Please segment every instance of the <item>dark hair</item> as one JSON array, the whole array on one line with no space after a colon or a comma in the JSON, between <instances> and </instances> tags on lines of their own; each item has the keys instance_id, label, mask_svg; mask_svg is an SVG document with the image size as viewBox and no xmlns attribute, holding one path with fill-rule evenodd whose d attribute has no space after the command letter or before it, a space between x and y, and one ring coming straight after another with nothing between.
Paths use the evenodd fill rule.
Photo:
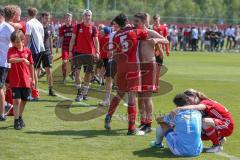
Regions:
<instances>
[{"instance_id":1,"label":"dark hair","mask_svg":"<svg viewBox=\"0 0 240 160\"><path fill-rule=\"evenodd\" d=\"M50 13L46 11L44 11L41 15L41 17L50 16Z\"/></svg>"},{"instance_id":2,"label":"dark hair","mask_svg":"<svg viewBox=\"0 0 240 160\"><path fill-rule=\"evenodd\" d=\"M117 23L120 27L125 27L128 21L128 19L126 15L122 13L120 14L113 19L113 21Z\"/></svg>"},{"instance_id":3,"label":"dark hair","mask_svg":"<svg viewBox=\"0 0 240 160\"><path fill-rule=\"evenodd\" d=\"M161 17L160 16L159 14L155 14L153 17L154 20Z\"/></svg>"},{"instance_id":4,"label":"dark hair","mask_svg":"<svg viewBox=\"0 0 240 160\"><path fill-rule=\"evenodd\" d=\"M38 12L39 11L35 8L33 7L29 7L31 8L28 8L28 15L31 17L36 17L36 16Z\"/></svg>"},{"instance_id":5,"label":"dark hair","mask_svg":"<svg viewBox=\"0 0 240 160\"><path fill-rule=\"evenodd\" d=\"M17 11L17 6L15 5L6 5L8 6L4 7L4 16L6 21L8 21L12 19L16 13Z\"/></svg>"},{"instance_id":6,"label":"dark hair","mask_svg":"<svg viewBox=\"0 0 240 160\"><path fill-rule=\"evenodd\" d=\"M187 105L187 100L188 98L186 94L182 93L181 93L179 94L178 94L174 97L173 102L176 106L183 106Z\"/></svg>"},{"instance_id":7,"label":"dark hair","mask_svg":"<svg viewBox=\"0 0 240 160\"><path fill-rule=\"evenodd\" d=\"M138 18L142 21L146 21L147 19L147 14L143 12L139 12L135 14L134 17Z\"/></svg>"},{"instance_id":8,"label":"dark hair","mask_svg":"<svg viewBox=\"0 0 240 160\"><path fill-rule=\"evenodd\" d=\"M25 37L22 31L21 30L17 30L15 31L11 34L10 39L12 43L16 42L18 40L24 41L25 39Z\"/></svg>"}]
</instances>

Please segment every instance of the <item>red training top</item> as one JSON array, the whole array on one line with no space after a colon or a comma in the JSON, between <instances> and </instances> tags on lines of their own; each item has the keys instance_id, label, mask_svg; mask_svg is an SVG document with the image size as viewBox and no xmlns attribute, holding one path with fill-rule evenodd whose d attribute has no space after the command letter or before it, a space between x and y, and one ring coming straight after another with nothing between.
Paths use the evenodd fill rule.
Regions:
<instances>
[{"instance_id":1,"label":"red training top","mask_svg":"<svg viewBox=\"0 0 240 160\"><path fill-rule=\"evenodd\" d=\"M95 54L95 48L93 39L94 37L98 37L98 32L96 28L91 23L89 26L85 26L84 23L80 23L79 25L80 25L79 29L77 32L78 25L75 25L73 31L74 34L77 35L76 39L76 43L74 48L74 52L76 53L87 54Z\"/></svg>"},{"instance_id":2,"label":"red training top","mask_svg":"<svg viewBox=\"0 0 240 160\"><path fill-rule=\"evenodd\" d=\"M23 62L19 62L17 63L13 63L12 62L11 67L8 73L10 81L10 87L13 88L31 88L31 75L30 70L28 65L27 65ZM8 60L12 58L26 58L30 63L31 66L34 63L32 58L32 54L29 48L24 48L23 51L20 51L16 48L14 47L10 47L8 51Z\"/></svg>"}]
</instances>

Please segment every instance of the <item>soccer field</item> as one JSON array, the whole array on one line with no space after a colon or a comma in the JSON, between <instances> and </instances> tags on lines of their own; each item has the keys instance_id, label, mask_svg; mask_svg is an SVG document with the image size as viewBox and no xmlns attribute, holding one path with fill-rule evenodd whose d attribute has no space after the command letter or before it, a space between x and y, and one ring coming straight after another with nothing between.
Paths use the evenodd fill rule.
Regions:
<instances>
[{"instance_id":1,"label":"soccer field","mask_svg":"<svg viewBox=\"0 0 240 160\"><path fill-rule=\"evenodd\" d=\"M41 97L39 102L28 102L24 115L26 126L23 130L17 131L13 129L13 117L8 117L7 122L0 122L0 135L1 139L0 152L0 160L62 160L129 160L140 159L144 160L167 159L186 159L188 158L177 158L171 154L164 140L165 149L150 148L149 144L155 137L155 131L145 136L126 136L127 128L127 123L123 118L127 110L121 103L112 122L112 131L106 131L103 126L104 122L104 115L88 121L64 121L58 118L55 113L55 105L63 99L59 97L50 97L43 91L48 89L44 78L40 80L39 88L41 89ZM172 102L174 95L188 88L194 88L203 91L211 98L227 106L229 110L232 114L235 122L235 129L232 136L228 138L222 153L212 154L202 153L199 157L189 158L188 159L205 160L240 159L239 144L240 134L239 126L240 120L240 54L226 53L207 53L173 52L170 57L165 57L165 64L169 71L160 78L173 86L172 90L166 94L154 97L154 113L166 113L175 107ZM84 112L94 109L91 107L76 107L77 103L70 109L74 113ZM61 95L68 98L74 98L74 90L71 94L57 92ZM96 105L98 101L94 98L84 102L89 104ZM59 60L54 65L54 69L61 64ZM212 144L204 141L205 147L208 147ZM157 126L154 121L153 128Z\"/></svg>"}]
</instances>

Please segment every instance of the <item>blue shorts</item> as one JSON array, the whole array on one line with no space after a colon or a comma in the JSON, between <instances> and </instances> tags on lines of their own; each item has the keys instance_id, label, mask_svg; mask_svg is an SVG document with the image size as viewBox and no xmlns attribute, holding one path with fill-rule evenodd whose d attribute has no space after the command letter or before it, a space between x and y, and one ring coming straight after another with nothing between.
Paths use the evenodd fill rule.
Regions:
<instances>
[{"instance_id":1,"label":"blue shorts","mask_svg":"<svg viewBox=\"0 0 240 160\"><path fill-rule=\"evenodd\" d=\"M177 147L177 137L175 133L172 128L168 130L165 134L166 141L169 148L174 155L178 156L182 156L182 154L178 151L176 145Z\"/></svg>"}]
</instances>

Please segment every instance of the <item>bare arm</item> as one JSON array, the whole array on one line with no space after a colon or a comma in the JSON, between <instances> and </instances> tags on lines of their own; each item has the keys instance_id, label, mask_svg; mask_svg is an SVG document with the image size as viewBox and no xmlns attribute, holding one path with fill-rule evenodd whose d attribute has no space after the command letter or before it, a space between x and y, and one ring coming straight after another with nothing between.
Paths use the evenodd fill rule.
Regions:
<instances>
[{"instance_id":1,"label":"bare arm","mask_svg":"<svg viewBox=\"0 0 240 160\"><path fill-rule=\"evenodd\" d=\"M156 31L148 29L149 30L147 30L149 35L149 39L147 40L150 40L153 45L160 43L165 44L169 43L168 40L158 33Z\"/></svg>"},{"instance_id":2,"label":"bare arm","mask_svg":"<svg viewBox=\"0 0 240 160\"><path fill-rule=\"evenodd\" d=\"M205 110L206 108L207 107L203 104L199 104L197 105L189 105L181 107L177 107L178 110Z\"/></svg>"},{"instance_id":3,"label":"bare arm","mask_svg":"<svg viewBox=\"0 0 240 160\"><path fill-rule=\"evenodd\" d=\"M35 81L34 74L34 69L33 65L30 65L29 68L32 80L33 85Z\"/></svg>"},{"instance_id":4,"label":"bare arm","mask_svg":"<svg viewBox=\"0 0 240 160\"><path fill-rule=\"evenodd\" d=\"M100 53L99 49L100 51L99 46L99 42L98 37L94 37L93 39L95 48L96 50L96 56L99 57L99 51Z\"/></svg>"},{"instance_id":5,"label":"bare arm","mask_svg":"<svg viewBox=\"0 0 240 160\"><path fill-rule=\"evenodd\" d=\"M61 43L61 45L63 41L63 37L59 37L57 42L56 49L56 53L58 53L58 51L59 45L57 44Z\"/></svg>"},{"instance_id":6,"label":"bare arm","mask_svg":"<svg viewBox=\"0 0 240 160\"><path fill-rule=\"evenodd\" d=\"M28 65L30 64L28 60L24 58L11 58L7 61L10 63L16 63L23 62Z\"/></svg>"},{"instance_id":7,"label":"bare arm","mask_svg":"<svg viewBox=\"0 0 240 160\"><path fill-rule=\"evenodd\" d=\"M71 59L73 55L72 54L73 47L75 44L76 36L77 35L73 33L70 41L69 48L69 55L70 59Z\"/></svg>"},{"instance_id":8,"label":"bare arm","mask_svg":"<svg viewBox=\"0 0 240 160\"><path fill-rule=\"evenodd\" d=\"M20 23L16 23L10 22L8 23L10 24L16 29L22 29L22 25Z\"/></svg>"}]
</instances>

